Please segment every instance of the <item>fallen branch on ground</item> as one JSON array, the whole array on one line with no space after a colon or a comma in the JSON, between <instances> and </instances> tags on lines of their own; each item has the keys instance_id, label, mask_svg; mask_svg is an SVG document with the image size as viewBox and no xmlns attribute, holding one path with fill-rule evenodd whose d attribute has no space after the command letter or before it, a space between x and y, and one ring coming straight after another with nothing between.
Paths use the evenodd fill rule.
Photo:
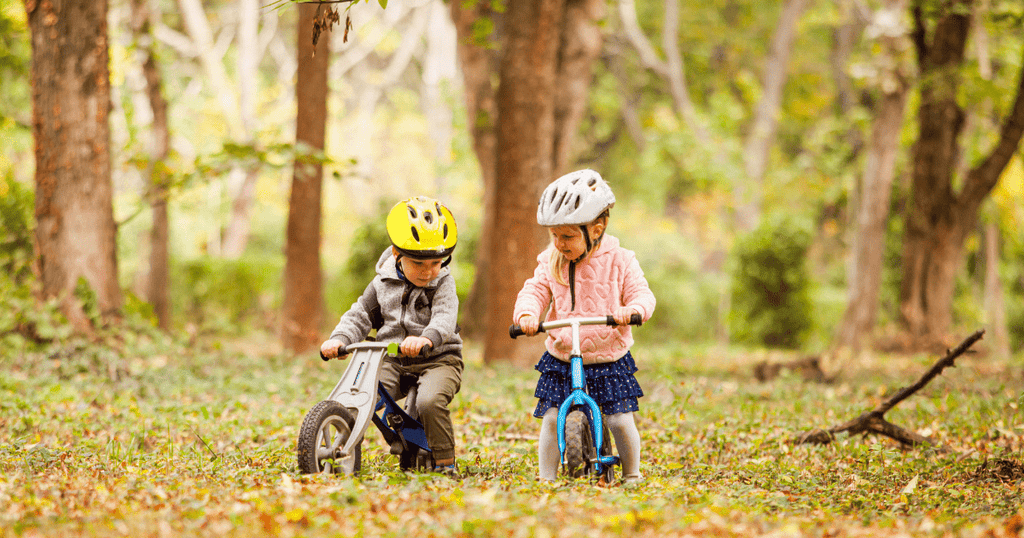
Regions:
<instances>
[{"instance_id":1,"label":"fallen branch on ground","mask_svg":"<svg viewBox=\"0 0 1024 538\"><path fill-rule=\"evenodd\" d=\"M947 351L946 355L935 364L914 384L903 388L872 410L864 413L854 419L826 430L817 429L806 432L793 439L796 444L812 443L817 444L830 444L837 434L846 431L849 435L875 433L892 438L907 448L924 444L929 445L934 443L928 438L902 428L885 420L884 414L901 402L922 388L947 367L954 366L955 359L964 353L976 342L981 339L985 331L980 329L968 337L956 347Z\"/></svg>"}]
</instances>

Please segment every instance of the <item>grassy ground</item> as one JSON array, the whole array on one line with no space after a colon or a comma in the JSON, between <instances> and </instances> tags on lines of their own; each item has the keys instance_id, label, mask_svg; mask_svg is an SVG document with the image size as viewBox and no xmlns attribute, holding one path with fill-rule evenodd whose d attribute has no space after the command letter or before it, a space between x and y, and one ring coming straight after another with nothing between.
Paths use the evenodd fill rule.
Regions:
<instances>
[{"instance_id":1,"label":"grassy ground","mask_svg":"<svg viewBox=\"0 0 1024 538\"><path fill-rule=\"evenodd\" d=\"M74 342L42 352L0 355L0 536L558 536L1019 536L1024 494L1024 377L1020 360L1005 362L970 354L886 416L890 421L937 439L945 449L902 450L880 437L841 437L830 447L789 444L790 437L814 427L828 427L858 415L922 374L939 357L868 357L848 362L836 384L809 383L792 374L761 384L752 377L752 364L765 357L757 353L642 342L633 351L642 369L638 376L647 393L638 417L646 483L637 488L599 488L585 481L544 484L535 481L537 420L530 418L535 371L504 366L484 367L471 347L462 390L453 405L463 479L403 473L377 440L364 445L363 474L358 479L296 474L295 441L304 414L331 390L344 365L322 362L314 355L289 359L267 339L179 344L158 337L127 334L101 344Z\"/></svg>"}]
</instances>

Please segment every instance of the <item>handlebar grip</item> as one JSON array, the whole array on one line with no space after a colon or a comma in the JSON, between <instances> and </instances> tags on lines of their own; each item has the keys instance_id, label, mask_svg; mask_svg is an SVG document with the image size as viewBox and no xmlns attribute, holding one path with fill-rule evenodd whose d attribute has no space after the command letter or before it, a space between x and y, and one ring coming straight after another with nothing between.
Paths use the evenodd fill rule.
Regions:
<instances>
[{"instance_id":1,"label":"handlebar grip","mask_svg":"<svg viewBox=\"0 0 1024 538\"><path fill-rule=\"evenodd\" d=\"M638 313L633 313L630 318L629 325L641 326L643 322L642 316ZM607 322L606 320L607 325L611 326L615 326L619 325L611 314L606 316Z\"/></svg>"},{"instance_id":2,"label":"handlebar grip","mask_svg":"<svg viewBox=\"0 0 1024 538\"><path fill-rule=\"evenodd\" d=\"M402 354L399 348L398 342L389 344L388 349L388 355L392 357L405 357L409 358L411 357ZM428 352L433 346L429 343L422 346L419 352L414 358L424 359L428 357Z\"/></svg>"},{"instance_id":3,"label":"handlebar grip","mask_svg":"<svg viewBox=\"0 0 1024 538\"><path fill-rule=\"evenodd\" d=\"M347 354L346 346L340 345L337 349L335 358L340 358ZM319 353L322 360L326 362L331 360L332 358L324 356L322 349Z\"/></svg>"},{"instance_id":4,"label":"handlebar grip","mask_svg":"<svg viewBox=\"0 0 1024 538\"><path fill-rule=\"evenodd\" d=\"M527 335L518 324L512 324L509 329L509 334L511 338L515 339L519 336ZM538 327L537 333L546 332L542 322Z\"/></svg>"}]
</instances>

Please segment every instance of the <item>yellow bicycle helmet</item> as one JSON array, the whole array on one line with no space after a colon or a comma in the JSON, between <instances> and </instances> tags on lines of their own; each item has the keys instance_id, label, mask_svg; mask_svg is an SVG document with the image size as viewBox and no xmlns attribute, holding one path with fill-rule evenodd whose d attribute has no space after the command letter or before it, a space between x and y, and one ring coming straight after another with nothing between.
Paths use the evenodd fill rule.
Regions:
<instances>
[{"instance_id":1,"label":"yellow bicycle helmet","mask_svg":"<svg viewBox=\"0 0 1024 538\"><path fill-rule=\"evenodd\" d=\"M402 255L420 259L432 259L449 257L454 250L457 242L457 229L454 217L447 208L435 199L424 196L417 196L400 202L391 209L386 224L389 237L393 245Z\"/></svg>"}]
</instances>

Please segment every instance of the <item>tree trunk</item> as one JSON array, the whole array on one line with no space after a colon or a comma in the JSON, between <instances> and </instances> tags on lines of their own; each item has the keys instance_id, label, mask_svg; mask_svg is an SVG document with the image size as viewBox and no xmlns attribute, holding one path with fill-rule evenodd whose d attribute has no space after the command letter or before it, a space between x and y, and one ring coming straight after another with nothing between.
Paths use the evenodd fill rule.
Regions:
<instances>
[{"instance_id":1,"label":"tree trunk","mask_svg":"<svg viewBox=\"0 0 1024 538\"><path fill-rule=\"evenodd\" d=\"M171 319L169 289L170 285L169 270L169 227L167 205L167 180L163 165L169 153L168 104L162 93L163 82L152 47L151 14L147 0L131 0L132 27L138 47L144 57L142 68L146 83L146 93L152 112L150 160L147 166L146 173L148 179L147 196L149 200L153 220L149 236L149 266L144 287L145 298L153 307L160 329L169 330Z\"/></svg>"},{"instance_id":2,"label":"tree trunk","mask_svg":"<svg viewBox=\"0 0 1024 538\"><path fill-rule=\"evenodd\" d=\"M901 322L920 346L942 346L952 325L952 303L956 272L961 266L963 245L968 234L976 230L980 204L987 198L1016 149L1024 132L1024 66L1022 68L1014 104L1000 130L1000 138L988 156L968 172L959 195L953 191L953 176L960 148L958 138L963 126L965 116L956 99L960 83L965 47L971 24L971 2L961 0L946 8L938 17L929 43L923 9L918 3L913 9L916 25L915 38L922 82L919 112L919 137L913 151L912 203L905 223L904 274L901 285Z\"/></svg>"},{"instance_id":3,"label":"tree trunk","mask_svg":"<svg viewBox=\"0 0 1024 538\"><path fill-rule=\"evenodd\" d=\"M458 36L458 55L464 80L468 124L483 183L482 217L475 261L476 275L460 317L464 338L481 338L484 333L484 320L487 309L487 276L489 272L489 261L491 234L486 231L494 229L496 190L495 186L497 134L496 127L497 119L496 89L492 76L499 71L501 46L478 41L474 29L476 22L489 19L500 24L500 15L492 11L489 2L474 2L468 5L457 1L451 3L451 14ZM492 35L487 38L498 42L498 36Z\"/></svg>"},{"instance_id":4,"label":"tree trunk","mask_svg":"<svg viewBox=\"0 0 1024 538\"><path fill-rule=\"evenodd\" d=\"M536 264L536 255L544 241L544 230L535 223L536 205L543 186L552 179L555 130L554 101L560 33L565 7L564 0L524 0L508 3L505 16L507 40L500 70L500 84L497 95L498 114L495 225L482 232L495 235L490 239L488 272L484 276L488 286L488 308L486 312L484 352L485 361L509 360L522 364L534 360L531 349L536 346L521 345L507 335L516 296L523 282L531 276Z\"/></svg>"},{"instance_id":5,"label":"tree trunk","mask_svg":"<svg viewBox=\"0 0 1024 538\"><path fill-rule=\"evenodd\" d=\"M885 245L885 234L897 157L900 151L899 140L904 120L908 86L899 57L906 37L901 25L880 36L881 48L889 59L883 63L892 67L881 72L879 83L882 96L873 123L860 191L857 197L856 219L852 233L852 246L848 264L847 307L837 335L837 346L859 350L863 340L870 335L876 321L881 287ZM893 13L901 13L905 7L904 0L894 0L889 3L888 9L879 12L875 18L886 18Z\"/></svg>"},{"instance_id":6,"label":"tree trunk","mask_svg":"<svg viewBox=\"0 0 1024 538\"><path fill-rule=\"evenodd\" d=\"M738 183L736 190L738 224L741 230L748 231L755 229L760 218L764 180L768 166L769 154L775 139L785 83L787 79L787 67L796 33L796 24L807 5L808 0L786 0L782 8L762 75L762 92L751 126L744 143L744 151L746 178Z\"/></svg>"},{"instance_id":7,"label":"tree trunk","mask_svg":"<svg viewBox=\"0 0 1024 538\"><path fill-rule=\"evenodd\" d=\"M286 235L286 256L281 338L285 348L299 353L313 347L319 342L323 317L322 276L320 255L321 219L322 165L296 162L294 171ZM296 141L321 150L325 147L328 86L327 80L330 52L330 32L322 33L315 48L312 43L312 29L317 7L311 4L299 4L298 51Z\"/></svg>"},{"instance_id":8,"label":"tree trunk","mask_svg":"<svg viewBox=\"0 0 1024 538\"><path fill-rule=\"evenodd\" d=\"M598 23L604 16L604 0L567 0L558 53L558 71L556 77L554 158L552 176L558 176L568 172L574 163L576 134L588 105L588 94L592 79L592 67L602 50L602 36Z\"/></svg>"},{"instance_id":9,"label":"tree trunk","mask_svg":"<svg viewBox=\"0 0 1024 538\"><path fill-rule=\"evenodd\" d=\"M984 227L984 308L992 336L992 353L999 358L1010 358L1009 334L1007 324L1002 282L999 273L1000 251L1000 229L994 222L987 222Z\"/></svg>"},{"instance_id":10,"label":"tree trunk","mask_svg":"<svg viewBox=\"0 0 1024 538\"><path fill-rule=\"evenodd\" d=\"M80 279L84 279L95 293L96 305L105 320L115 319L123 302L117 276L116 229L113 214L108 115L110 107L109 62L107 38L107 2L103 0L67 0L55 3L50 0L27 0L26 9L32 44L33 134L35 139L36 179L35 213L36 217L37 263L44 298L58 298L63 312L77 330L90 331L91 324L74 292Z\"/></svg>"}]
</instances>

